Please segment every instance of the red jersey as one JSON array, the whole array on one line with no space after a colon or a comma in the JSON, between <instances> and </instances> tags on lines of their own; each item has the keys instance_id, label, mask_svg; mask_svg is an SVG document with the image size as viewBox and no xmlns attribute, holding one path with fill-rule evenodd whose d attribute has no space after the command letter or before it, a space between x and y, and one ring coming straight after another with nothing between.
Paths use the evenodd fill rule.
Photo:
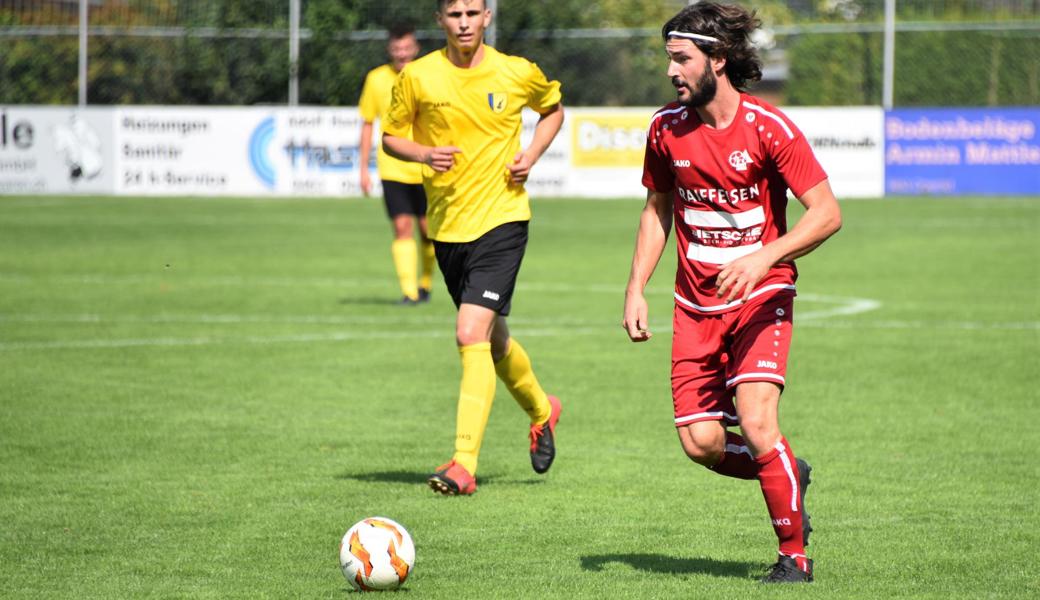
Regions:
<instances>
[{"instance_id":1,"label":"red jersey","mask_svg":"<svg viewBox=\"0 0 1040 600\"><path fill-rule=\"evenodd\" d=\"M738 111L730 125L718 131L703 124L696 111L674 102L654 114L648 132L645 155L643 185L658 193L673 192L674 218L678 255L675 294L676 302L687 309L705 313L718 313L738 307L740 302L723 303L716 295L716 278L723 265L751 253L786 233L787 189L798 197L827 178L803 135L784 114L759 98L741 93ZM797 274L793 261L775 265L752 292L752 297L793 289Z\"/></svg>"}]
</instances>

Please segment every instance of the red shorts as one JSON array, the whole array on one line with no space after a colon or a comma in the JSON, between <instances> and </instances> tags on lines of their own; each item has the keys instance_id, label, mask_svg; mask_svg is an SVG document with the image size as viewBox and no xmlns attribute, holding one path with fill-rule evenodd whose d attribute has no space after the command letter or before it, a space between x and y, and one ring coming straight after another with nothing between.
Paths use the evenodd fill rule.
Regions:
<instances>
[{"instance_id":1,"label":"red shorts","mask_svg":"<svg viewBox=\"0 0 1040 600\"><path fill-rule=\"evenodd\" d=\"M787 360L792 331L793 294L781 292L762 299L755 298L739 309L720 314L706 314L691 312L677 305L674 312L672 356L672 388L675 422L677 427L704 420L723 420L728 425L738 425L738 419L734 404L735 388L738 383L764 381L784 386Z\"/></svg>"}]
</instances>

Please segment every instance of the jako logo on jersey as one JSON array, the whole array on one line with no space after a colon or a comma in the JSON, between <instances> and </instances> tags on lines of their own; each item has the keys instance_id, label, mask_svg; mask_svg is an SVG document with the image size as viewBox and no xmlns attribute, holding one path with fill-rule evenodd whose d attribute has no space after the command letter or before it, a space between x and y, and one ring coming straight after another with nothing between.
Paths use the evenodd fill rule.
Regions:
<instances>
[{"instance_id":1,"label":"jako logo on jersey","mask_svg":"<svg viewBox=\"0 0 1040 600\"><path fill-rule=\"evenodd\" d=\"M489 107L496 113L500 113L504 111L507 105L508 95L504 92L492 92L487 95Z\"/></svg>"},{"instance_id":2,"label":"jako logo on jersey","mask_svg":"<svg viewBox=\"0 0 1040 600\"><path fill-rule=\"evenodd\" d=\"M682 160L676 159L674 160L673 161L673 166L678 167L689 167L692 165L691 164L690 160Z\"/></svg>"},{"instance_id":3,"label":"jako logo on jersey","mask_svg":"<svg viewBox=\"0 0 1040 600\"><path fill-rule=\"evenodd\" d=\"M500 294L491 291L485 290L482 295L482 297L496 301L500 300Z\"/></svg>"},{"instance_id":4,"label":"jako logo on jersey","mask_svg":"<svg viewBox=\"0 0 1040 600\"><path fill-rule=\"evenodd\" d=\"M757 368L769 368L774 370L778 368L777 362L762 360L757 361Z\"/></svg>"},{"instance_id":5,"label":"jako logo on jersey","mask_svg":"<svg viewBox=\"0 0 1040 600\"><path fill-rule=\"evenodd\" d=\"M772 519L772 524L775 526L789 526L792 524L790 518L781 518L779 519Z\"/></svg>"},{"instance_id":6,"label":"jako logo on jersey","mask_svg":"<svg viewBox=\"0 0 1040 600\"><path fill-rule=\"evenodd\" d=\"M739 150L731 153L728 159L729 164L738 171L746 171L749 164L754 164L747 150Z\"/></svg>"}]
</instances>

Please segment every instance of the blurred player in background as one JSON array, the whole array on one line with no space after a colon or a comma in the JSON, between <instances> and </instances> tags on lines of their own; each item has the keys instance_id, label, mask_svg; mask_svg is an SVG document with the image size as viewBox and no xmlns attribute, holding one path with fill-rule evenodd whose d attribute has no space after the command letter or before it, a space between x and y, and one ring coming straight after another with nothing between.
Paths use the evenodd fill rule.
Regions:
<instances>
[{"instance_id":1,"label":"blurred player in background","mask_svg":"<svg viewBox=\"0 0 1040 600\"><path fill-rule=\"evenodd\" d=\"M427 203L422 184L421 165L402 161L388 155L380 145L377 156L377 163L386 209L394 230L394 239L391 246L392 257L402 293L401 305L412 305L429 300L434 260L434 248L427 236L426 213ZM369 195L372 185L369 169L374 120L383 119L390 103L393 84L404 66L415 59L420 49L412 26L398 25L390 29L387 49L391 62L374 69L367 74L360 97L359 110L363 122L360 141L361 185L364 195ZM420 243L416 244L413 232L418 225Z\"/></svg>"},{"instance_id":2,"label":"blurred player in background","mask_svg":"<svg viewBox=\"0 0 1040 600\"><path fill-rule=\"evenodd\" d=\"M742 90L761 77L760 62L748 39L760 22L741 7L703 2L683 8L662 30L669 62L668 72L679 98L653 115L647 137L643 181L649 192L641 217L621 323L634 343L650 339L644 289L661 256L674 218L678 247L671 373L675 422L682 447L692 460L722 475L759 482L779 544L779 558L762 582L812 582L812 563L805 551L811 529L803 504L811 467L796 457L778 426L778 404L783 387L791 332L796 273L793 259L811 252L841 227L840 209L824 173L804 136L782 112ZM788 188L807 209L797 224L788 232L786 218ZM739 424L741 435L726 429Z\"/></svg>"},{"instance_id":3,"label":"blurred player in background","mask_svg":"<svg viewBox=\"0 0 1040 600\"><path fill-rule=\"evenodd\" d=\"M559 82L549 81L536 65L522 58L503 54L483 43L483 32L493 16L483 0L437 0L437 20L447 37L447 46L406 66L394 87L392 102L383 124L383 146L394 156L424 164L424 184L429 200L429 236L434 240L437 260L457 310L456 337L462 364L454 457L429 477L430 486L439 493L468 495L475 492L478 455L494 396L496 373L530 418L530 455L533 469L540 474L549 469L555 456L555 428L561 412L559 400L543 392L523 347L511 337L506 323L517 276L527 243L530 208L524 184L531 169L551 143L564 121ZM521 150L521 111L526 106L541 114L530 146Z\"/></svg>"}]
</instances>

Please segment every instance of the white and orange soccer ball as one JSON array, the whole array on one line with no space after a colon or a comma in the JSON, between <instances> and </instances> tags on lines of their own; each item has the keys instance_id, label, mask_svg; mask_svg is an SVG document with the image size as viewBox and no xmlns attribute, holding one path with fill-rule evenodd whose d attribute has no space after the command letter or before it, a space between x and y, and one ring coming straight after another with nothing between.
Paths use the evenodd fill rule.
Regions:
<instances>
[{"instance_id":1,"label":"white and orange soccer ball","mask_svg":"<svg viewBox=\"0 0 1040 600\"><path fill-rule=\"evenodd\" d=\"M342 538L340 549L340 561L342 572L350 584L358 591L397 589L406 579L413 570L415 561L415 551L414 544L408 532L399 523L384 517L371 517L362 520L352 526Z\"/></svg>"}]
</instances>

